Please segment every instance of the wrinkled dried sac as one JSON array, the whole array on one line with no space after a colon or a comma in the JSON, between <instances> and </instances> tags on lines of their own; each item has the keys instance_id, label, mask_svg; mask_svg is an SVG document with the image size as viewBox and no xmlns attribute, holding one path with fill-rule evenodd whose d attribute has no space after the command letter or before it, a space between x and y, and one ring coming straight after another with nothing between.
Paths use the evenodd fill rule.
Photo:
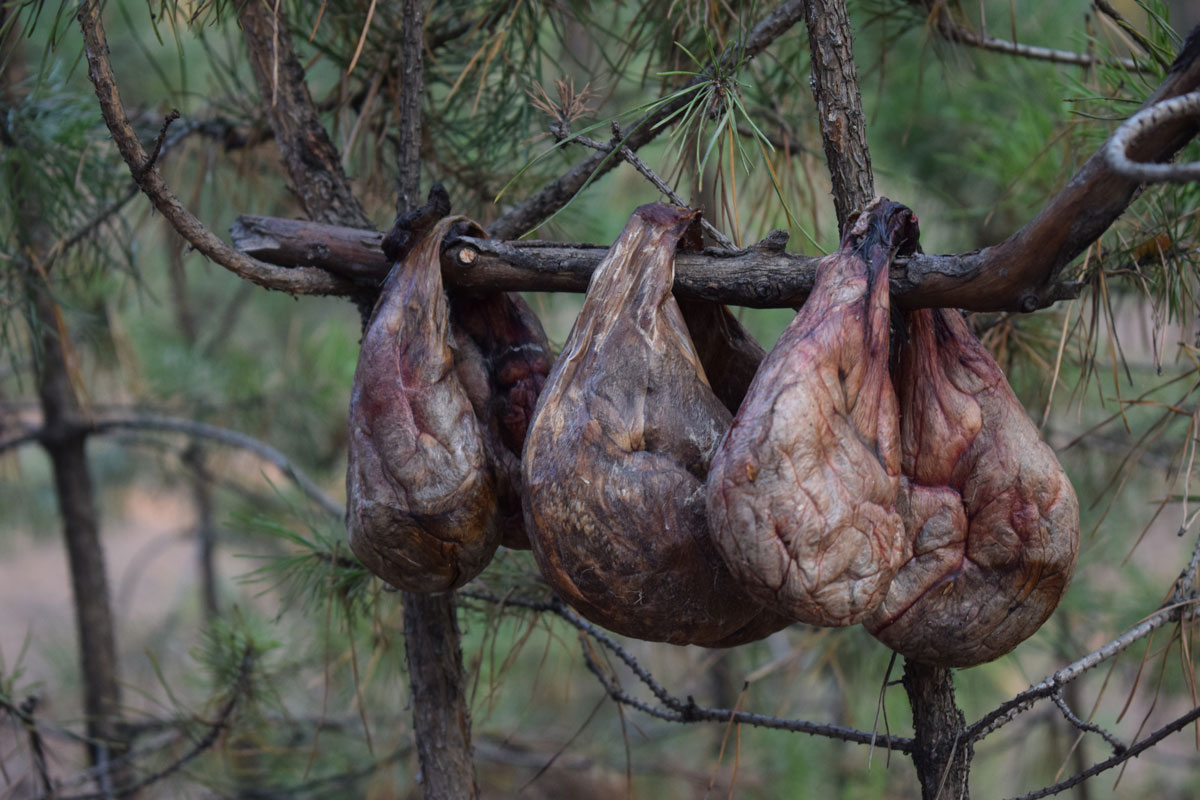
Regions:
<instances>
[{"instance_id":1,"label":"wrinkled dried sac","mask_svg":"<svg viewBox=\"0 0 1200 800\"><path fill-rule=\"evenodd\" d=\"M704 516L704 479L713 453L730 420L730 413L711 389L671 291L676 244L695 213L662 205L640 207L594 274L577 321L547 381L527 436L523 459L526 522L535 557L544 576L563 599L590 620L624 635L666 643L728 646L764 636L788 622L764 610L737 586L717 555L708 536Z\"/></svg>"},{"instance_id":2,"label":"wrinkled dried sac","mask_svg":"<svg viewBox=\"0 0 1200 800\"><path fill-rule=\"evenodd\" d=\"M348 525L351 548L368 569L400 589L417 592L442 592L458 587L479 573L489 562L499 542L496 493L484 441L471 403L456 373L446 299L441 278L439 247L443 238L457 219L448 217L423 234L388 276L363 338L353 386L349 416Z\"/></svg>"},{"instance_id":3,"label":"wrinkled dried sac","mask_svg":"<svg viewBox=\"0 0 1200 800\"><path fill-rule=\"evenodd\" d=\"M450 314L454 339L453 348L457 373L478 419L496 489L502 546L529 550L530 545L525 531L521 501L520 459L528 425L553 360L551 349L542 325L526 302L516 293L465 294L450 294Z\"/></svg>"},{"instance_id":4,"label":"wrinkled dried sac","mask_svg":"<svg viewBox=\"0 0 1200 800\"><path fill-rule=\"evenodd\" d=\"M902 350L896 378L900 402L903 482L899 505L908 532L904 564L894 580L883 603L865 622L878 639L910 659L938 666L964 667L996 659L1033 634L1052 613L1072 576L1078 545L1078 504L1068 477L1025 413L998 366L954 310L925 310L910 315L910 340Z\"/></svg>"},{"instance_id":5,"label":"wrinkled dried sac","mask_svg":"<svg viewBox=\"0 0 1200 800\"><path fill-rule=\"evenodd\" d=\"M914 251L919 233L915 217L909 209L881 198L867 207L847 231L837 252L819 261L813 292L763 362L713 463L708 480L708 517L714 542L731 572L759 601L802 622L826 627L855 624L880 603L901 562L904 528L895 507L900 469L897 401L888 373L889 329L888 266L894 255Z\"/></svg>"}]
</instances>

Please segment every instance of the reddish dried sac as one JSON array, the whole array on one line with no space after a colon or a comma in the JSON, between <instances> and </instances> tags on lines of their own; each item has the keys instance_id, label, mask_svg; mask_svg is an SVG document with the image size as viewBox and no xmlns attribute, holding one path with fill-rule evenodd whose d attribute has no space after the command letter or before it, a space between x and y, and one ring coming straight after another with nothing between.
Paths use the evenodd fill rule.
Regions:
<instances>
[{"instance_id":1,"label":"reddish dried sac","mask_svg":"<svg viewBox=\"0 0 1200 800\"><path fill-rule=\"evenodd\" d=\"M714 461L708 480L708 516L713 538L730 571L759 601L798 620L816 625L848 625L859 621L881 602L902 560L903 525L895 507L900 467L897 402L888 373L889 330L888 267L893 255L914 251L918 234L916 219L909 209L881 198L873 202L854 222L837 252L820 261L812 294L762 364Z\"/></svg>"},{"instance_id":2,"label":"reddish dried sac","mask_svg":"<svg viewBox=\"0 0 1200 800\"><path fill-rule=\"evenodd\" d=\"M526 441L523 462L526 524L540 570L559 595L588 619L624 635L668 643L728 646L764 636L788 623L749 598L723 566L707 533L704 508L704 479L712 456L731 416L711 389L672 292L675 246L695 213L656 204L640 207L593 276L578 319L547 381Z\"/></svg>"},{"instance_id":3,"label":"reddish dried sac","mask_svg":"<svg viewBox=\"0 0 1200 800\"><path fill-rule=\"evenodd\" d=\"M540 322L524 300L516 293L492 293L479 295L454 293L450 295L450 313L454 338L453 347L457 373L475 410L495 482L500 516L501 544L511 548L529 549L530 545L525 531L521 503L520 458L529 422L553 360L549 343Z\"/></svg>"},{"instance_id":4,"label":"reddish dried sac","mask_svg":"<svg viewBox=\"0 0 1200 800\"><path fill-rule=\"evenodd\" d=\"M441 280L440 243L456 219L444 219L422 234L388 277L364 335L353 385L349 418L348 525L351 548L368 569L400 589L417 592L442 592L458 587L479 573L489 563L499 542L496 494L485 445L472 405L456 373L446 299Z\"/></svg>"},{"instance_id":5,"label":"reddish dried sac","mask_svg":"<svg viewBox=\"0 0 1200 800\"><path fill-rule=\"evenodd\" d=\"M972 334L957 311L923 309L910 315L908 344L901 351L896 380L900 400L903 481L899 507L906 524L905 560L883 603L864 623L877 638L908 658L937 666L965 667L996 659L1034 633L1055 609L1072 575L1078 547L1078 504L1069 479L1028 418L997 364Z\"/></svg>"}]
</instances>

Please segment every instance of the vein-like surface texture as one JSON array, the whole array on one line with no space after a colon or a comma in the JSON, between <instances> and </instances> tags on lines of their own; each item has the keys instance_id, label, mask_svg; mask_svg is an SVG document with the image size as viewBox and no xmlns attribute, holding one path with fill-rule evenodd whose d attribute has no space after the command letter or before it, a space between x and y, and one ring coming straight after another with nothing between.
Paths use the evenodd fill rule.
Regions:
<instances>
[{"instance_id":1,"label":"vein-like surface texture","mask_svg":"<svg viewBox=\"0 0 1200 800\"><path fill-rule=\"evenodd\" d=\"M910 339L901 352L896 381L900 401L903 481L898 505L908 531L904 562L881 606L866 621L867 628L884 643L910 659L938 666L963 667L990 661L1006 653L1037 630L1055 609L1072 575L1078 547L1078 503L1068 477L1027 416L1000 369L955 310L923 309L909 316Z\"/></svg>"},{"instance_id":2,"label":"vein-like surface texture","mask_svg":"<svg viewBox=\"0 0 1200 800\"><path fill-rule=\"evenodd\" d=\"M477 417L495 484L500 517L501 544L510 548L529 549L530 545L524 527L521 499L521 454L528 426L553 361L551 349L542 325L526 302L517 293L495 293L481 294L451 293L450 314L454 338L453 347L456 370Z\"/></svg>"},{"instance_id":3,"label":"vein-like surface texture","mask_svg":"<svg viewBox=\"0 0 1200 800\"><path fill-rule=\"evenodd\" d=\"M438 592L457 588L477 574L488 564L499 542L496 493L481 432L471 403L456 374L446 299L440 271L440 243L457 218L446 218L434 225L393 269L385 283L365 333L354 380L349 416L348 525L351 548L370 570L398 588L415 592Z\"/></svg>"},{"instance_id":4,"label":"vein-like surface texture","mask_svg":"<svg viewBox=\"0 0 1200 800\"><path fill-rule=\"evenodd\" d=\"M676 644L727 646L762 637L788 623L749 598L724 568L707 533L704 508L704 481L713 452L730 421L730 413L711 389L671 291L676 245L696 213L663 205L639 207L592 277L583 307L544 388L526 442L523 459L526 526L542 573L562 598L590 620L624 635Z\"/></svg>"},{"instance_id":5,"label":"vein-like surface texture","mask_svg":"<svg viewBox=\"0 0 1200 800\"><path fill-rule=\"evenodd\" d=\"M859 215L845 235L838 251L820 261L813 292L762 364L713 462L708 481L708 517L715 544L732 573L761 603L813 625L840 626L858 622L881 602L902 560L903 525L895 507L900 468L897 400L888 373L889 337L888 265L893 256L917 248L918 228L915 216L905 207L879 197Z\"/></svg>"}]
</instances>

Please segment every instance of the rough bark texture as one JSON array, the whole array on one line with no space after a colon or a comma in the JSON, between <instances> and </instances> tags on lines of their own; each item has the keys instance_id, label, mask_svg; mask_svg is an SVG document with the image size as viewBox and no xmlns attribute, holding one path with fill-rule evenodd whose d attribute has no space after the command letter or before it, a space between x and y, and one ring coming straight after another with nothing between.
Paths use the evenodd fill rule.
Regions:
<instances>
[{"instance_id":1,"label":"rough bark texture","mask_svg":"<svg viewBox=\"0 0 1200 800\"><path fill-rule=\"evenodd\" d=\"M734 576L761 602L798 620L817 625L849 625L861 620L881 601L899 565L904 531L895 507L900 467L897 401L888 375L889 307L886 281L882 279L893 253L917 247L916 217L906 208L881 198L859 217L843 239L840 250L822 261L813 293L762 364L712 464L708 480L708 519L715 543Z\"/></svg>"},{"instance_id":2,"label":"rough bark texture","mask_svg":"<svg viewBox=\"0 0 1200 800\"><path fill-rule=\"evenodd\" d=\"M16 161L7 165L8 202L18 223L12 249L16 260L5 268L25 270L38 326L32 356L37 368L37 387L43 418L41 443L51 462L70 575L89 759L95 770L97 788L106 794L129 780L128 766L113 766L113 760L123 755L129 746L121 718L121 692L115 630L97 507L86 452L86 434L79 424L82 414L71 378L65 326L46 282L45 259L54 239L38 201L39 191L29 186ZM16 8L0 8L0 87L0 117L23 99L19 93L25 77L20 50L21 21ZM18 151L22 144L11 137L7 125L0 123L0 147Z\"/></svg>"},{"instance_id":3,"label":"rough bark texture","mask_svg":"<svg viewBox=\"0 0 1200 800\"><path fill-rule=\"evenodd\" d=\"M901 412L902 485L899 506L906 527L905 560L882 605L865 621L870 632L909 659L940 666L965 667L996 659L1033 634L1055 609L1073 573L1078 544L1079 511L1073 487L1052 451L1042 440L996 364L956 311L922 309L910 316L909 339L902 350L896 376Z\"/></svg>"},{"instance_id":4,"label":"rough bark texture","mask_svg":"<svg viewBox=\"0 0 1200 800\"><path fill-rule=\"evenodd\" d=\"M479 795L474 776L469 709L466 702L460 639L453 593L424 595L405 592L404 598L404 622L407 664L412 692L413 720L420 771L418 777L425 800L472 800Z\"/></svg>"},{"instance_id":5,"label":"rough bark texture","mask_svg":"<svg viewBox=\"0 0 1200 800\"><path fill-rule=\"evenodd\" d=\"M422 102L424 95L424 45L425 33L424 0L404 0L403 12L404 24L400 63L401 83L398 125L399 150L397 177L397 212L402 213L417 206L420 201L421 169L420 149L422 132Z\"/></svg>"},{"instance_id":6,"label":"rough bark texture","mask_svg":"<svg viewBox=\"0 0 1200 800\"><path fill-rule=\"evenodd\" d=\"M762 629L763 609L738 588L713 549L704 520L704 480L711 458L731 415L711 389L670 288L675 246L696 213L654 204L637 210L596 274L570 336L549 377L528 434L523 461L527 528L541 572L563 599L591 620L624 635L676 644L731 645L782 627L786 620L774 619Z\"/></svg>"},{"instance_id":7,"label":"rough bark texture","mask_svg":"<svg viewBox=\"0 0 1200 800\"><path fill-rule=\"evenodd\" d=\"M338 223L360 228L373 228L372 224L351 190L342 167L340 155L330 140L309 93L302 66L293 49L290 31L281 9L265 0L247 0L239 7L238 18L246 40L252 69L266 115L292 183L292 187L310 219L327 223Z\"/></svg>"},{"instance_id":8,"label":"rough bark texture","mask_svg":"<svg viewBox=\"0 0 1200 800\"><path fill-rule=\"evenodd\" d=\"M114 624L95 499L86 452L86 437L73 422L81 415L64 354L64 344L56 324L57 311L47 292L39 289L35 302L42 324L38 387L44 418L43 446L50 458L68 558L77 635L90 761L100 769L98 781L102 788L124 783L128 770L113 770L111 762L128 748L121 724L121 696Z\"/></svg>"},{"instance_id":9,"label":"rough bark texture","mask_svg":"<svg viewBox=\"0 0 1200 800\"><path fill-rule=\"evenodd\" d=\"M455 373L448 308L438 265L439 243L457 219L447 217L422 234L386 281L362 342L351 400L349 420L350 447L347 474L348 523L351 548L369 569L396 587L415 592L444 592L463 585L489 563L499 541L494 484L474 409Z\"/></svg>"},{"instance_id":10,"label":"rough bark texture","mask_svg":"<svg viewBox=\"0 0 1200 800\"><path fill-rule=\"evenodd\" d=\"M823 145L831 177L833 198L840 231L844 233L850 215L867 204L874 195L870 157L866 142L865 122L846 9L844 0L806 0L805 11L811 52L812 88L817 107Z\"/></svg>"},{"instance_id":11,"label":"rough bark texture","mask_svg":"<svg viewBox=\"0 0 1200 800\"><path fill-rule=\"evenodd\" d=\"M912 707L914 726L914 748L912 756L921 786L922 800L968 800L970 764L973 756L973 744L962 736L966 718L956 705L952 676L948 669L906 661L903 682Z\"/></svg>"},{"instance_id":12,"label":"rough bark texture","mask_svg":"<svg viewBox=\"0 0 1200 800\"><path fill-rule=\"evenodd\" d=\"M468 237L453 239L443 253L443 277L449 287L476 291L585 291L591 275L608 250L602 245L530 241L510 242ZM812 290L818 258L784 252L780 240L770 238L744 251L681 252L677 257L674 291L680 297L751 307L799 307ZM376 286L391 266L380 249L381 233L281 218L244 215L238 218L230 232L238 250L275 265L295 267L319 267L362 286ZM984 280L985 251L958 255L915 254L895 259L889 273L894 304L905 309L921 308L952 299L956 307L981 311L1029 311L1079 294L1078 284L1048 284L1031 292L1029 285L1015 282L1001 286L988 276L991 293L977 293L975 283ZM1046 275L1053 265L1041 263Z\"/></svg>"}]
</instances>

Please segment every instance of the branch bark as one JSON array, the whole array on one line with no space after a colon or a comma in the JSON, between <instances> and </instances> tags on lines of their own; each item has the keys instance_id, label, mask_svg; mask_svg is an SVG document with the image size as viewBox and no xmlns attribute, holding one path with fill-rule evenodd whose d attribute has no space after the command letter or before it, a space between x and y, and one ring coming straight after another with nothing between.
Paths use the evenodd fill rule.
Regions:
<instances>
[{"instance_id":1,"label":"branch bark","mask_svg":"<svg viewBox=\"0 0 1200 800\"><path fill-rule=\"evenodd\" d=\"M265 112L296 194L310 219L328 223L338 223L358 228L372 228L372 224L350 187L342 166L341 157L321 122L304 78L304 70L294 51L289 27L277 2L274 9L266 0L249 0L241 5L237 15L248 47L250 62Z\"/></svg>"},{"instance_id":2,"label":"branch bark","mask_svg":"<svg viewBox=\"0 0 1200 800\"><path fill-rule=\"evenodd\" d=\"M963 735L965 718L956 704L952 676L948 669L906 661L903 682L912 708L914 728L914 746L911 754L922 789L922 800L965 800L969 797L968 784L973 748L971 740Z\"/></svg>"},{"instance_id":3,"label":"branch bark","mask_svg":"<svg viewBox=\"0 0 1200 800\"><path fill-rule=\"evenodd\" d=\"M811 55L812 89L817 106L822 141L831 177L833 198L840 233L844 231L848 217L874 197L873 178L865 131L865 120L856 68L853 57L850 27L844 0L809 0L805 7Z\"/></svg>"}]
</instances>

